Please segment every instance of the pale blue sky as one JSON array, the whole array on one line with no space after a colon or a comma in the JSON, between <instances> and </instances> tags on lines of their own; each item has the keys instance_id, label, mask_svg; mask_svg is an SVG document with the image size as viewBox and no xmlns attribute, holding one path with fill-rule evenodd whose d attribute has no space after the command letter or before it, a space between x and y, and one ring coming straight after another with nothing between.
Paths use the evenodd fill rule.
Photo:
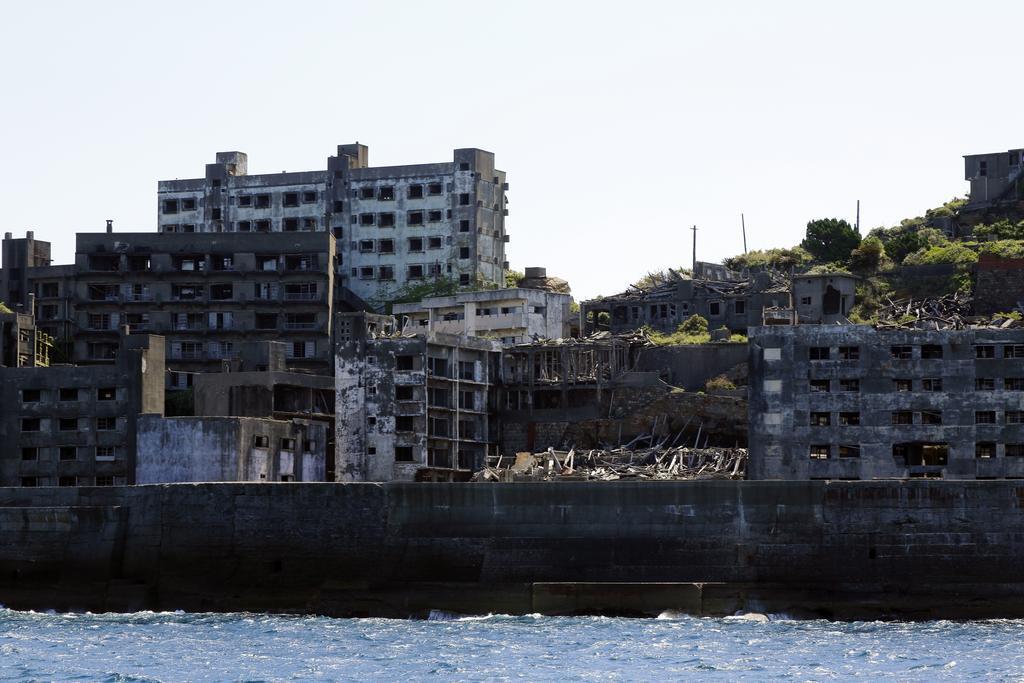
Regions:
<instances>
[{"instance_id":1,"label":"pale blue sky","mask_svg":"<svg viewBox=\"0 0 1024 683\"><path fill-rule=\"evenodd\" d=\"M698 258L715 261L741 251L740 212L746 213L750 248L796 244L808 219L833 215L853 220L856 199L862 200L862 228L888 225L966 191L961 155L1024 146L1024 92L1020 75L1024 2L985 2L445 2L111 2L21 3L6 7L0 30L0 133L3 230L21 234L27 229L54 243L55 262L71 262L75 231L102 230L106 217L115 219L115 230L155 231L157 180L199 176L218 150L245 150L252 173L321 169L338 143L368 143L372 165L447 161L456 146L493 150L511 185L508 257L515 269L538 264L569 280L578 298L614 293L647 271L691 262L689 225L698 224Z\"/></svg>"}]
</instances>

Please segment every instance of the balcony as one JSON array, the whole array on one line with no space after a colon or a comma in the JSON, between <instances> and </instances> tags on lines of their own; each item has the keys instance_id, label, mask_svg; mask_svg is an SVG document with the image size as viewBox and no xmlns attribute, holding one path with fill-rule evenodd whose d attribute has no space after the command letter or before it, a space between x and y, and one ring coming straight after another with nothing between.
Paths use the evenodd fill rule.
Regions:
<instances>
[{"instance_id":1,"label":"balcony","mask_svg":"<svg viewBox=\"0 0 1024 683\"><path fill-rule=\"evenodd\" d=\"M286 291L284 294L284 300L289 301L316 301L320 299L320 296L318 292L290 292Z\"/></svg>"}]
</instances>

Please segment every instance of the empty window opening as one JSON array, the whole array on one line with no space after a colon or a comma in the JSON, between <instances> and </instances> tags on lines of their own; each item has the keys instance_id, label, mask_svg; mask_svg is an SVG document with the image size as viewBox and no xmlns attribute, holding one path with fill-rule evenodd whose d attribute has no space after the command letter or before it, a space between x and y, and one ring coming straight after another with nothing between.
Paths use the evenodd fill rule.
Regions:
<instances>
[{"instance_id":1,"label":"empty window opening","mask_svg":"<svg viewBox=\"0 0 1024 683\"><path fill-rule=\"evenodd\" d=\"M844 346L838 348L838 356L840 360L858 360L860 356L859 351L861 350L856 346Z\"/></svg>"},{"instance_id":2,"label":"empty window opening","mask_svg":"<svg viewBox=\"0 0 1024 683\"><path fill-rule=\"evenodd\" d=\"M1014 377L1008 377L1004 379L1004 389L1008 391L1024 391L1024 378Z\"/></svg>"},{"instance_id":3,"label":"empty window opening","mask_svg":"<svg viewBox=\"0 0 1024 683\"><path fill-rule=\"evenodd\" d=\"M923 410L921 413L921 425L942 425L942 415L941 411Z\"/></svg>"},{"instance_id":4,"label":"empty window opening","mask_svg":"<svg viewBox=\"0 0 1024 683\"><path fill-rule=\"evenodd\" d=\"M841 379L839 382L839 390L842 392L860 392L860 386L859 379Z\"/></svg>"},{"instance_id":5,"label":"empty window opening","mask_svg":"<svg viewBox=\"0 0 1024 683\"><path fill-rule=\"evenodd\" d=\"M299 197L298 193L294 192L287 192L283 194L282 203L283 207L297 207L299 203Z\"/></svg>"},{"instance_id":6,"label":"empty window opening","mask_svg":"<svg viewBox=\"0 0 1024 683\"><path fill-rule=\"evenodd\" d=\"M378 191L377 197L379 201L391 201L395 199L395 192L393 186L381 186Z\"/></svg>"},{"instance_id":7,"label":"empty window opening","mask_svg":"<svg viewBox=\"0 0 1024 683\"><path fill-rule=\"evenodd\" d=\"M394 245L394 240L388 239L378 240L378 252L384 254L393 254L395 250Z\"/></svg>"},{"instance_id":8,"label":"empty window opening","mask_svg":"<svg viewBox=\"0 0 1024 683\"><path fill-rule=\"evenodd\" d=\"M813 426L829 426L831 423L831 414L828 412L811 412L809 424Z\"/></svg>"},{"instance_id":9,"label":"empty window opening","mask_svg":"<svg viewBox=\"0 0 1024 683\"><path fill-rule=\"evenodd\" d=\"M831 285L828 285L823 296L822 307L822 311L824 315L837 315L841 313L841 305L842 297L839 291Z\"/></svg>"},{"instance_id":10,"label":"empty window opening","mask_svg":"<svg viewBox=\"0 0 1024 683\"><path fill-rule=\"evenodd\" d=\"M59 460L64 461L72 461L77 459L77 447L73 446L61 446L59 449Z\"/></svg>"},{"instance_id":11,"label":"empty window opening","mask_svg":"<svg viewBox=\"0 0 1024 683\"><path fill-rule=\"evenodd\" d=\"M808 358L813 361L824 360L828 360L830 357L830 347L810 347L808 350Z\"/></svg>"},{"instance_id":12,"label":"empty window opening","mask_svg":"<svg viewBox=\"0 0 1024 683\"><path fill-rule=\"evenodd\" d=\"M809 389L811 393L824 393L830 391L830 380L811 380L809 383Z\"/></svg>"},{"instance_id":13,"label":"empty window opening","mask_svg":"<svg viewBox=\"0 0 1024 683\"><path fill-rule=\"evenodd\" d=\"M978 442L975 447L975 454L976 458L980 458L987 459L996 457L996 444L991 442Z\"/></svg>"},{"instance_id":14,"label":"empty window opening","mask_svg":"<svg viewBox=\"0 0 1024 683\"><path fill-rule=\"evenodd\" d=\"M908 345L900 345L898 346L892 346L890 350L892 359L905 360L912 358L912 347Z\"/></svg>"},{"instance_id":15,"label":"empty window opening","mask_svg":"<svg viewBox=\"0 0 1024 683\"><path fill-rule=\"evenodd\" d=\"M428 222L435 223L442 221L442 212L439 210L432 210L427 212Z\"/></svg>"},{"instance_id":16,"label":"empty window opening","mask_svg":"<svg viewBox=\"0 0 1024 683\"><path fill-rule=\"evenodd\" d=\"M894 387L895 392L912 392L912 379L893 379Z\"/></svg>"},{"instance_id":17,"label":"empty window opening","mask_svg":"<svg viewBox=\"0 0 1024 683\"><path fill-rule=\"evenodd\" d=\"M891 424L896 425L913 425L913 411L893 411L891 414Z\"/></svg>"},{"instance_id":18,"label":"empty window opening","mask_svg":"<svg viewBox=\"0 0 1024 683\"><path fill-rule=\"evenodd\" d=\"M976 378L975 383L975 391L995 391L995 382L994 378Z\"/></svg>"},{"instance_id":19,"label":"empty window opening","mask_svg":"<svg viewBox=\"0 0 1024 683\"><path fill-rule=\"evenodd\" d=\"M939 345L921 345L921 359L939 359L943 358L943 348Z\"/></svg>"},{"instance_id":20,"label":"empty window opening","mask_svg":"<svg viewBox=\"0 0 1024 683\"><path fill-rule=\"evenodd\" d=\"M363 226L373 226L375 223L375 214L371 213L364 213L359 215L359 224Z\"/></svg>"},{"instance_id":21,"label":"empty window opening","mask_svg":"<svg viewBox=\"0 0 1024 683\"><path fill-rule=\"evenodd\" d=\"M975 411L975 424L996 424L996 415L995 411Z\"/></svg>"},{"instance_id":22,"label":"empty window opening","mask_svg":"<svg viewBox=\"0 0 1024 683\"><path fill-rule=\"evenodd\" d=\"M1024 411L1016 410L1007 410L1005 413L1005 424L1024 424Z\"/></svg>"},{"instance_id":23,"label":"empty window opening","mask_svg":"<svg viewBox=\"0 0 1024 683\"><path fill-rule=\"evenodd\" d=\"M840 458L860 458L860 445L840 445L838 454Z\"/></svg>"},{"instance_id":24,"label":"empty window opening","mask_svg":"<svg viewBox=\"0 0 1024 683\"><path fill-rule=\"evenodd\" d=\"M830 448L829 444L817 444L809 446L809 455L810 459L825 460L829 458Z\"/></svg>"},{"instance_id":25,"label":"empty window opening","mask_svg":"<svg viewBox=\"0 0 1024 683\"><path fill-rule=\"evenodd\" d=\"M409 238L408 243L408 250L411 252L419 252L423 251L423 239L418 237L414 238Z\"/></svg>"},{"instance_id":26,"label":"empty window opening","mask_svg":"<svg viewBox=\"0 0 1024 683\"><path fill-rule=\"evenodd\" d=\"M396 462L414 462L413 447L409 446L396 446L394 450L394 458Z\"/></svg>"},{"instance_id":27,"label":"empty window opening","mask_svg":"<svg viewBox=\"0 0 1024 683\"><path fill-rule=\"evenodd\" d=\"M395 218L394 213L387 212L389 213L382 213L378 214L377 219L378 227L384 228L387 227L393 227L395 224Z\"/></svg>"},{"instance_id":28,"label":"empty window opening","mask_svg":"<svg viewBox=\"0 0 1024 683\"><path fill-rule=\"evenodd\" d=\"M428 194L434 196L441 195L443 192L443 187L442 183L430 183L428 186Z\"/></svg>"},{"instance_id":29,"label":"empty window opening","mask_svg":"<svg viewBox=\"0 0 1024 683\"><path fill-rule=\"evenodd\" d=\"M410 211L407 215L407 225L422 225L424 222L424 211Z\"/></svg>"},{"instance_id":30,"label":"empty window opening","mask_svg":"<svg viewBox=\"0 0 1024 683\"><path fill-rule=\"evenodd\" d=\"M910 442L893 444L893 457L898 461L902 460L903 464L908 467L919 467L923 466L938 467L945 466L948 461L949 445L945 443Z\"/></svg>"},{"instance_id":31,"label":"empty window opening","mask_svg":"<svg viewBox=\"0 0 1024 683\"><path fill-rule=\"evenodd\" d=\"M256 204L256 208L261 209L265 209L270 208L271 204L271 195L267 194L260 194L255 196Z\"/></svg>"},{"instance_id":32,"label":"empty window opening","mask_svg":"<svg viewBox=\"0 0 1024 683\"><path fill-rule=\"evenodd\" d=\"M860 425L860 412L839 412L839 424L843 426L856 426Z\"/></svg>"},{"instance_id":33,"label":"empty window opening","mask_svg":"<svg viewBox=\"0 0 1024 683\"><path fill-rule=\"evenodd\" d=\"M408 186L408 191L407 196L411 199L418 199L424 197L424 189L423 185L419 184L412 184Z\"/></svg>"},{"instance_id":34,"label":"empty window opening","mask_svg":"<svg viewBox=\"0 0 1024 683\"><path fill-rule=\"evenodd\" d=\"M940 378L924 378L922 381L922 391L929 392L943 392L943 380Z\"/></svg>"},{"instance_id":35,"label":"empty window opening","mask_svg":"<svg viewBox=\"0 0 1024 683\"><path fill-rule=\"evenodd\" d=\"M1005 450L1004 452L1006 457L1024 457L1024 444L1011 444L1009 443L1005 445Z\"/></svg>"},{"instance_id":36,"label":"empty window opening","mask_svg":"<svg viewBox=\"0 0 1024 683\"><path fill-rule=\"evenodd\" d=\"M1004 358L1024 358L1024 345L1008 345L1003 347L1003 354Z\"/></svg>"}]
</instances>

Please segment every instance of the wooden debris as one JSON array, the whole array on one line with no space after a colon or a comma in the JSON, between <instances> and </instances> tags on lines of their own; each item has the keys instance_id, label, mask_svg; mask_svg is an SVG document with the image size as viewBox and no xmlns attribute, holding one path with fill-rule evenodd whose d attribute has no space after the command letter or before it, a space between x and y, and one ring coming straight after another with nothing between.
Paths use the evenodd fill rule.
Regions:
<instances>
[{"instance_id":1,"label":"wooden debris","mask_svg":"<svg viewBox=\"0 0 1024 683\"><path fill-rule=\"evenodd\" d=\"M748 450L741 448L696 448L667 446L663 443L645 448L632 448L634 443L653 440L644 436L633 440L630 446L607 449L557 451L552 448L537 454L518 453L514 466L502 467L502 459L474 474L472 482L567 481L587 480L610 481L627 479L650 480L744 479Z\"/></svg>"}]
</instances>

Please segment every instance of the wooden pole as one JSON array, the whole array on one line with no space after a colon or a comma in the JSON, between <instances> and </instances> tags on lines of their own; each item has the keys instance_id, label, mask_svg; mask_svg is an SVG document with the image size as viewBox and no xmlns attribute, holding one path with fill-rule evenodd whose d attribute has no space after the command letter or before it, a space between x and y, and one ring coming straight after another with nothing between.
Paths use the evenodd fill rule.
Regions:
<instances>
[{"instance_id":1,"label":"wooden pole","mask_svg":"<svg viewBox=\"0 0 1024 683\"><path fill-rule=\"evenodd\" d=\"M743 213L741 213L741 221L743 240L743 253L747 255L747 245L745 229L745 217Z\"/></svg>"},{"instance_id":2,"label":"wooden pole","mask_svg":"<svg viewBox=\"0 0 1024 683\"><path fill-rule=\"evenodd\" d=\"M693 241L692 264L692 268L691 277L696 277L696 240L697 226L695 225L691 228L693 232Z\"/></svg>"}]
</instances>

